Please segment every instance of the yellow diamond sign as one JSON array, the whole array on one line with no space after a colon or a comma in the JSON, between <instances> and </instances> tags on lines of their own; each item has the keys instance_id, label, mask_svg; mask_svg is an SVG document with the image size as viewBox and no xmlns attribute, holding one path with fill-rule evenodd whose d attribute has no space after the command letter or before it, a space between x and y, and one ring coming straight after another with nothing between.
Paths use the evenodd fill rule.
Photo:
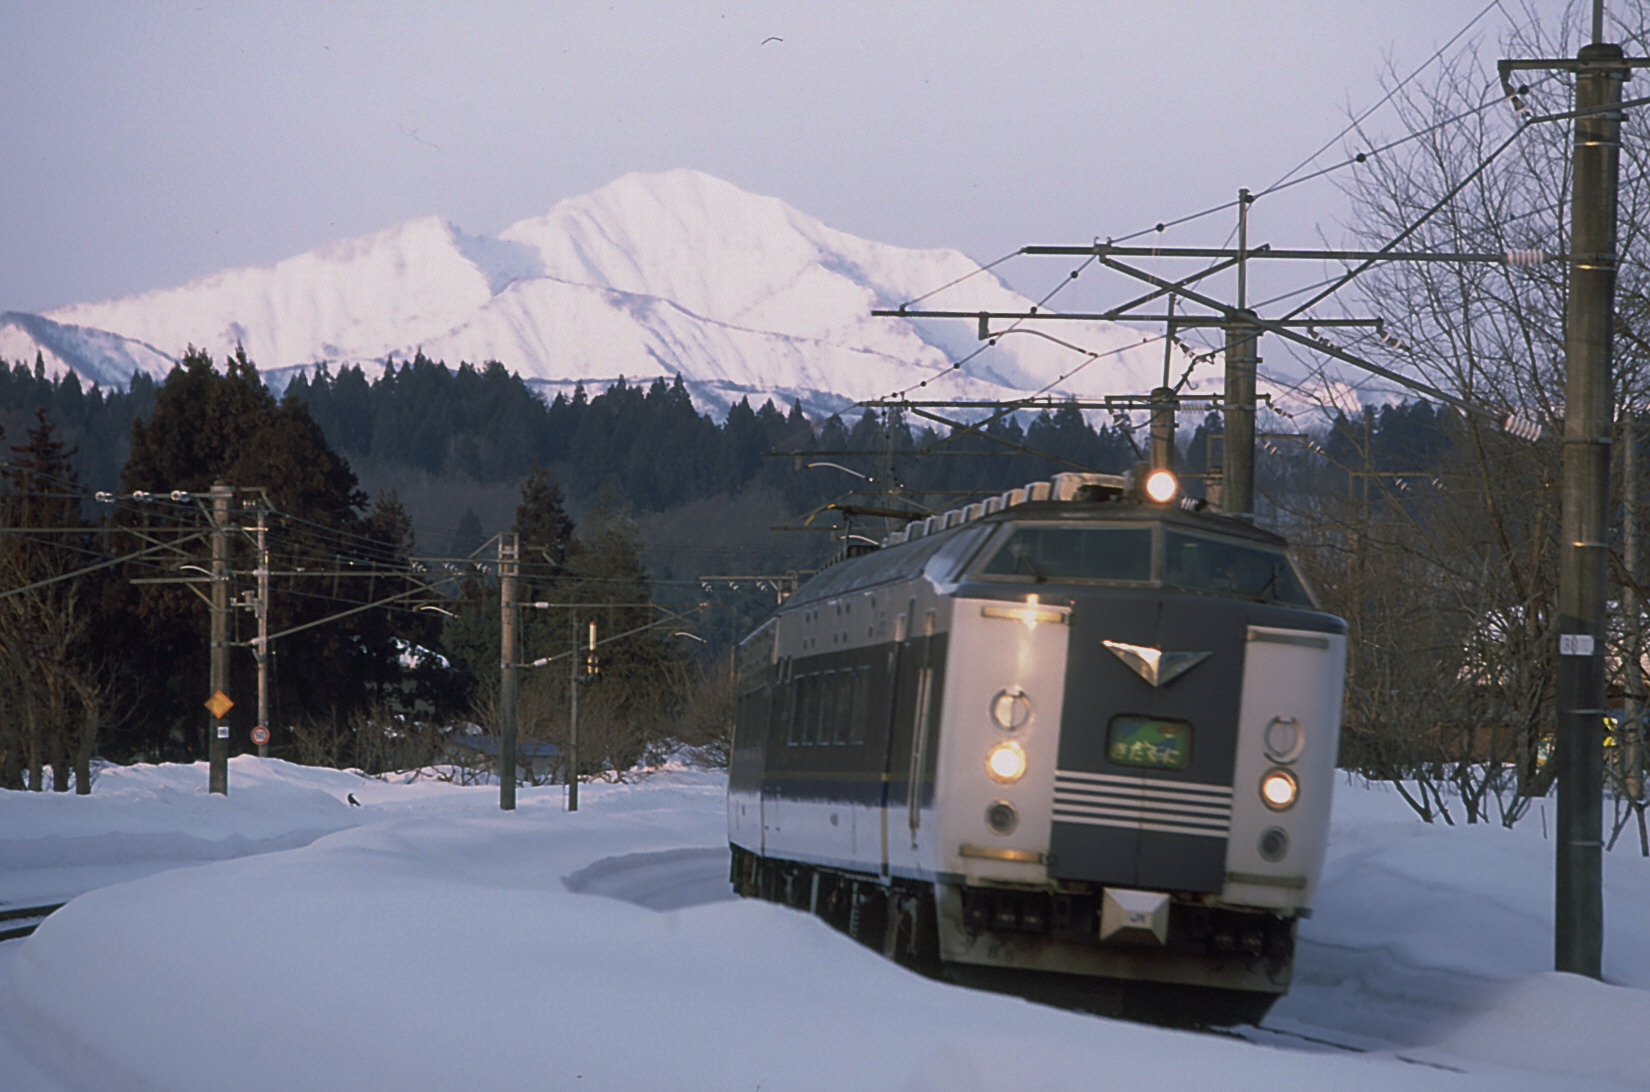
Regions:
<instances>
[{"instance_id":1,"label":"yellow diamond sign","mask_svg":"<svg viewBox=\"0 0 1650 1092\"><path fill-rule=\"evenodd\" d=\"M235 703L219 689L203 704L215 717L222 718Z\"/></svg>"}]
</instances>

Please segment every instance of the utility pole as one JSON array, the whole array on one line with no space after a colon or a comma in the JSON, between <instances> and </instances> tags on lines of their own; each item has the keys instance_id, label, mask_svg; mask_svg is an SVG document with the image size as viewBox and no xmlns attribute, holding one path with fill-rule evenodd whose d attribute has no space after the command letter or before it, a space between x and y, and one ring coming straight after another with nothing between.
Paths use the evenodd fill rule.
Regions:
<instances>
[{"instance_id":1,"label":"utility pole","mask_svg":"<svg viewBox=\"0 0 1650 1092\"><path fill-rule=\"evenodd\" d=\"M1617 732L1617 753L1625 793L1633 802L1641 801L1644 795L1643 732L1641 693L1643 689L1642 655L1644 650L1641 626L1642 607L1637 589L1639 497L1636 412L1630 410L1625 417L1623 443L1624 518L1623 565L1625 572L1622 593L1622 603L1628 641L1625 653L1624 710Z\"/></svg>"},{"instance_id":2,"label":"utility pole","mask_svg":"<svg viewBox=\"0 0 1650 1092\"><path fill-rule=\"evenodd\" d=\"M569 812L578 810L579 776L579 748L578 713L580 678L580 658L578 654L579 640L577 615L571 617L571 634L573 654L569 657L570 661L569 687L570 691L569 750L566 779L568 788L567 795Z\"/></svg>"},{"instance_id":3,"label":"utility pole","mask_svg":"<svg viewBox=\"0 0 1650 1092\"><path fill-rule=\"evenodd\" d=\"M234 489L220 479L210 489L212 520L211 544L212 552L210 618L210 653L209 684L212 694L208 739L209 773L209 792L227 796L227 770L229 726L223 719L228 706L218 700L218 695L225 694L228 685L229 553L229 508Z\"/></svg>"},{"instance_id":4,"label":"utility pole","mask_svg":"<svg viewBox=\"0 0 1650 1092\"><path fill-rule=\"evenodd\" d=\"M596 674L597 623L593 621L588 622L588 642L581 672L579 650L579 626L575 615L572 625L573 651L570 670L570 703L568 787L568 811L578 811L579 773L579 757L578 698L581 683L592 679Z\"/></svg>"},{"instance_id":5,"label":"utility pole","mask_svg":"<svg viewBox=\"0 0 1650 1092\"><path fill-rule=\"evenodd\" d=\"M1611 443L1612 345L1616 267L1620 110L1607 110L1577 116L1573 157L1572 254L1565 332L1566 386L1563 446L1557 702L1558 831L1554 969L1597 978L1601 976L1602 934L1602 749L1605 708L1605 617L1608 558L1608 492ZM1598 41L1599 25L1595 19L1595 41L1578 50L1575 107L1579 112L1618 104L1627 71L1620 46Z\"/></svg>"},{"instance_id":6,"label":"utility pole","mask_svg":"<svg viewBox=\"0 0 1650 1092\"><path fill-rule=\"evenodd\" d=\"M1226 327L1221 488L1220 506L1228 514L1244 520L1254 520L1254 461L1256 401L1256 370L1260 359L1255 353L1258 336L1257 327L1233 324Z\"/></svg>"},{"instance_id":7,"label":"utility pole","mask_svg":"<svg viewBox=\"0 0 1650 1092\"><path fill-rule=\"evenodd\" d=\"M500 569L501 635L501 668L499 710L499 765L501 810L514 810L516 801L517 687L516 671L519 658L519 606L516 600L516 587L519 544L516 532L506 532L499 536L498 557Z\"/></svg>"},{"instance_id":8,"label":"utility pole","mask_svg":"<svg viewBox=\"0 0 1650 1092\"><path fill-rule=\"evenodd\" d=\"M270 578L270 568L267 541L267 507L260 498L256 511L255 541L257 553L257 567L254 574L257 581L257 597L255 611L259 634L253 646L257 671L258 726L263 733L257 745L259 757L268 757L269 721L268 661L268 638Z\"/></svg>"},{"instance_id":9,"label":"utility pole","mask_svg":"<svg viewBox=\"0 0 1650 1092\"><path fill-rule=\"evenodd\" d=\"M1173 471L1175 467L1175 441L1177 396L1173 388L1164 385L1151 391L1149 459L1151 469Z\"/></svg>"}]
</instances>

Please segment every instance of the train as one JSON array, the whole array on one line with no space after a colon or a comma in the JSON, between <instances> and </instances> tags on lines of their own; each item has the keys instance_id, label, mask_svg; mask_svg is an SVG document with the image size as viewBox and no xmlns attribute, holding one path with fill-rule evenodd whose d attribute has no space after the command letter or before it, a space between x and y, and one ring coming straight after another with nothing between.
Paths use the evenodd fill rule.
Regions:
<instances>
[{"instance_id":1,"label":"train","mask_svg":"<svg viewBox=\"0 0 1650 1092\"><path fill-rule=\"evenodd\" d=\"M1190 1024L1256 1022L1290 983L1298 922L1310 914L1326 849L1346 658L1346 623L1321 609L1282 537L1188 499L1144 474L1063 473L915 523L811 576L738 646L737 701L726 807L734 891L804 909L888 956L942 978L1039 995L1048 990L1097 1000L1094 1010Z\"/></svg>"}]
</instances>

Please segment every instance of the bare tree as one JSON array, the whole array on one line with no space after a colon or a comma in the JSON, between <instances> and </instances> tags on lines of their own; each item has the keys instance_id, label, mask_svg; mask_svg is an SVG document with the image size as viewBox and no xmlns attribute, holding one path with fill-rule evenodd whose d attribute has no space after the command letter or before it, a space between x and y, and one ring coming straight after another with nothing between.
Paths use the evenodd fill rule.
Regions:
<instances>
[{"instance_id":1,"label":"bare tree","mask_svg":"<svg viewBox=\"0 0 1650 1092\"><path fill-rule=\"evenodd\" d=\"M1542 755L1552 732L1559 511L1557 441L1520 442L1483 416L1450 414L1446 444L1424 465L1396 465L1365 442L1341 443L1326 477L1345 493L1337 499L1274 498L1298 520L1297 536L1322 548L1316 575L1330 607L1347 617L1354 637L1346 717L1348 757L1373 776L1413 783L1409 801L1422 816L1452 821L1448 800L1457 799L1468 821L1486 818L1488 801L1500 802L1500 821L1512 823L1552 780ZM1372 249L1403 236L1405 249L1504 254L1515 251L1568 252L1571 135L1568 122L1527 123L1526 117L1569 109L1574 83L1569 73L1528 73L1518 98L1530 111L1521 115L1507 99L1494 65L1497 58L1574 56L1589 14L1573 3L1557 14L1527 5L1521 23L1499 44L1473 43L1412 84L1390 75L1400 134L1357 131L1361 148L1382 147L1407 132L1415 138L1362 164L1351 186L1355 233ZM1429 262L1381 264L1357 280L1360 307L1386 320L1385 337L1358 344L1358 351L1478 406L1539 421L1550 438L1561 433L1566 263ZM1635 109L1624 125L1615 393L1618 415L1645 404L1650 372L1646 227L1650 225L1650 117ZM1650 6L1641 1L1611 6L1623 36L1643 44ZM1618 642L1641 623L1633 618L1615 635ZM1627 659L1619 642L1609 656L1617 666ZM1358 407L1337 408L1358 421Z\"/></svg>"}]
</instances>

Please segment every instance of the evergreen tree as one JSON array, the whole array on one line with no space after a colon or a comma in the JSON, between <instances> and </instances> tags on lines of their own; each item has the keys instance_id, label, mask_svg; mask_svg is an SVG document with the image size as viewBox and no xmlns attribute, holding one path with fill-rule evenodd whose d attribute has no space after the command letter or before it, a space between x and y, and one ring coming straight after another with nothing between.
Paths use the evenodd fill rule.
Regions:
<instances>
[{"instance_id":1,"label":"evergreen tree","mask_svg":"<svg viewBox=\"0 0 1650 1092\"><path fill-rule=\"evenodd\" d=\"M535 587L551 587L560 576L572 545L575 528L574 522L567 513L561 488L545 467L535 464L522 484L520 500L512 529L518 535L518 546L524 567L537 574L530 583Z\"/></svg>"},{"instance_id":2,"label":"evergreen tree","mask_svg":"<svg viewBox=\"0 0 1650 1092\"><path fill-rule=\"evenodd\" d=\"M353 569L372 572L386 559L358 512L366 501L348 464L333 451L296 397L276 404L242 349L227 359L221 374L206 353L191 348L158 392L152 414L134 423L131 453L121 475L122 492L154 495L148 506L122 510L122 524L151 530L142 541L201 518L195 502L162 500L176 491L201 496L219 479L246 491L236 501L230 520L242 523L241 501L266 497L273 512L268 533L276 576L272 580L270 628L274 633L315 622L300 636L271 645L270 666L276 739L281 727L325 717L341 725L382 691L395 672L396 652L381 612L360 612L337 621L322 621L354 604L372 602L383 581L344 575ZM151 757L188 757L201 751L206 718L199 712L207 684L207 616L195 599L169 587L144 587L129 605L126 645L144 694L129 746ZM252 656L230 656L231 696L251 694ZM252 702L240 701L228 716L239 742L257 712ZM238 573L252 569L249 557L233 558ZM237 553L249 548L243 535L230 539ZM231 593L251 589L241 577Z\"/></svg>"}]
</instances>

